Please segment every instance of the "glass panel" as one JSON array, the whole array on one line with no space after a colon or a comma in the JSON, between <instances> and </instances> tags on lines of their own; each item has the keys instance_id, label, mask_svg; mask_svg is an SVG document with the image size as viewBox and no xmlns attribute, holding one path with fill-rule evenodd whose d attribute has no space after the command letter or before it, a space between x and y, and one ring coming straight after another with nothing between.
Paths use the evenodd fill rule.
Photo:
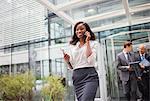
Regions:
<instances>
[{"instance_id":1,"label":"glass panel","mask_svg":"<svg viewBox=\"0 0 150 101\"><path fill-rule=\"evenodd\" d=\"M140 12L132 13L131 14L132 19L133 21L137 19L149 18L150 16L150 8L149 10L145 10Z\"/></svg>"},{"instance_id":2,"label":"glass panel","mask_svg":"<svg viewBox=\"0 0 150 101\"><path fill-rule=\"evenodd\" d=\"M126 16L124 15L122 16L120 16L107 19L100 20L89 23L89 24L92 28L96 27L100 27L106 25L117 23L118 24L122 24L123 22L127 22Z\"/></svg>"},{"instance_id":3,"label":"glass panel","mask_svg":"<svg viewBox=\"0 0 150 101\"><path fill-rule=\"evenodd\" d=\"M72 0L47 0L56 5L67 3L70 1L74 1Z\"/></svg>"},{"instance_id":4,"label":"glass panel","mask_svg":"<svg viewBox=\"0 0 150 101\"><path fill-rule=\"evenodd\" d=\"M112 35L125 31L129 31L129 27L122 27L124 28L120 28L112 29L100 32L100 38L104 38L108 36Z\"/></svg>"},{"instance_id":5,"label":"glass panel","mask_svg":"<svg viewBox=\"0 0 150 101\"><path fill-rule=\"evenodd\" d=\"M0 68L0 75L5 74L9 74L9 70L10 66L8 65L1 65Z\"/></svg>"},{"instance_id":6,"label":"glass panel","mask_svg":"<svg viewBox=\"0 0 150 101\"><path fill-rule=\"evenodd\" d=\"M18 46L19 44L18 45L16 44L12 45L15 47L12 48L12 52L15 52L28 50L28 45L24 45ZM21 44L21 43L20 42L20 44ZM24 44L25 44L25 43L24 42Z\"/></svg>"},{"instance_id":7,"label":"glass panel","mask_svg":"<svg viewBox=\"0 0 150 101\"><path fill-rule=\"evenodd\" d=\"M0 54L1 59L0 60L0 75L5 74L10 74L11 72L12 65L10 64L12 63L11 56L12 58L11 50L11 46L9 45L2 47L0 51L1 51Z\"/></svg>"},{"instance_id":8,"label":"glass panel","mask_svg":"<svg viewBox=\"0 0 150 101\"><path fill-rule=\"evenodd\" d=\"M41 78L49 76L50 72L49 67L49 62L48 60L49 56L48 41L40 42L37 41L37 43L30 44L29 49L29 69L32 70L37 80L41 79Z\"/></svg>"},{"instance_id":9,"label":"glass panel","mask_svg":"<svg viewBox=\"0 0 150 101\"><path fill-rule=\"evenodd\" d=\"M0 55L4 53L4 49L2 48L0 48Z\"/></svg>"},{"instance_id":10,"label":"glass panel","mask_svg":"<svg viewBox=\"0 0 150 101\"><path fill-rule=\"evenodd\" d=\"M70 24L67 23L63 20L58 17L54 17L56 18L51 18L50 23L50 29L49 27L50 32L51 40L52 38L51 43L52 45L55 44L65 43L68 42L70 35L71 37L71 32L72 28Z\"/></svg>"},{"instance_id":11,"label":"glass panel","mask_svg":"<svg viewBox=\"0 0 150 101\"><path fill-rule=\"evenodd\" d=\"M150 0L128 0L129 4L130 7L140 5L150 3Z\"/></svg>"},{"instance_id":12,"label":"glass panel","mask_svg":"<svg viewBox=\"0 0 150 101\"><path fill-rule=\"evenodd\" d=\"M122 44L125 43L123 42L130 39L130 36L128 35L119 35L118 33L118 35L111 38L106 39L106 47L107 57L106 55L107 59L107 70L108 76L107 74L108 85L108 89L109 93L108 91L109 96L111 96L114 100L115 101L119 101L119 96L122 96L123 92L119 93L120 92L118 88L120 86L115 84L118 83L119 83L117 76L118 75L116 71L117 71L116 68L116 63L115 59L116 53L120 52L123 47L122 48Z\"/></svg>"},{"instance_id":13,"label":"glass panel","mask_svg":"<svg viewBox=\"0 0 150 101\"><path fill-rule=\"evenodd\" d=\"M131 26L131 30L135 30L146 29L150 29L150 23L144 23L146 24L142 24Z\"/></svg>"},{"instance_id":14,"label":"glass panel","mask_svg":"<svg viewBox=\"0 0 150 101\"><path fill-rule=\"evenodd\" d=\"M56 58L54 55L52 58L52 67L51 65L52 69L51 67L52 73L52 75L57 75L65 79L65 82L67 87L65 97L65 101L74 101L74 96L75 98L74 91L72 81L72 74L71 70L67 69L67 66L64 62L63 58Z\"/></svg>"},{"instance_id":15,"label":"glass panel","mask_svg":"<svg viewBox=\"0 0 150 101\"><path fill-rule=\"evenodd\" d=\"M150 38L149 40L150 36L150 32L135 32L137 33L133 33L131 34L132 40L134 44L138 44L150 42Z\"/></svg>"},{"instance_id":16,"label":"glass panel","mask_svg":"<svg viewBox=\"0 0 150 101\"><path fill-rule=\"evenodd\" d=\"M19 44L14 44L12 48L12 59L11 57L12 61L12 64L11 71L13 74L20 73L24 73L29 70L28 57L29 59L28 54L28 45L22 45L26 43L21 43Z\"/></svg>"},{"instance_id":17,"label":"glass panel","mask_svg":"<svg viewBox=\"0 0 150 101\"><path fill-rule=\"evenodd\" d=\"M121 0L102 0L104 1L99 0L101 1L94 3L96 4L90 4L86 5L76 8L75 8L70 11L66 11L66 13L73 17L74 19L78 19L94 15L99 14L110 12L116 10L124 9L123 8Z\"/></svg>"},{"instance_id":18,"label":"glass panel","mask_svg":"<svg viewBox=\"0 0 150 101\"><path fill-rule=\"evenodd\" d=\"M48 59L44 60L41 60L40 64L41 62L41 76L42 78L47 77L50 75L51 71L51 68L53 68L48 66L51 65L51 61L48 61ZM49 51L47 50L46 50L47 52Z\"/></svg>"}]
</instances>

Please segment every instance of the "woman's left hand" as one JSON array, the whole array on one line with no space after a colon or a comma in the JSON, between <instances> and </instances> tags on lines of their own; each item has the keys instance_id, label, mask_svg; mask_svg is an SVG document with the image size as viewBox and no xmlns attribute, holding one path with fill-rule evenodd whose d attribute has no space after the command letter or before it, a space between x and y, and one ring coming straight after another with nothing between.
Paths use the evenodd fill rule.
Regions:
<instances>
[{"instance_id":1,"label":"woman's left hand","mask_svg":"<svg viewBox=\"0 0 150 101\"><path fill-rule=\"evenodd\" d=\"M90 32L86 31L85 33L86 37L86 40L84 41L88 42L89 41L91 37Z\"/></svg>"}]
</instances>

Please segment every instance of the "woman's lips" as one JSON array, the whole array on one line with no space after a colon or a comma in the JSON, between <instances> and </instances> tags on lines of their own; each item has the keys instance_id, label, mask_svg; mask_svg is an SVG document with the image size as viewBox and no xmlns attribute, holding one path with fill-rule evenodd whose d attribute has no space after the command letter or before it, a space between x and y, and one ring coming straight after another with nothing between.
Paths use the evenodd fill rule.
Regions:
<instances>
[{"instance_id":1,"label":"woman's lips","mask_svg":"<svg viewBox=\"0 0 150 101\"><path fill-rule=\"evenodd\" d=\"M82 37L84 35L82 34L78 34L79 37Z\"/></svg>"}]
</instances>

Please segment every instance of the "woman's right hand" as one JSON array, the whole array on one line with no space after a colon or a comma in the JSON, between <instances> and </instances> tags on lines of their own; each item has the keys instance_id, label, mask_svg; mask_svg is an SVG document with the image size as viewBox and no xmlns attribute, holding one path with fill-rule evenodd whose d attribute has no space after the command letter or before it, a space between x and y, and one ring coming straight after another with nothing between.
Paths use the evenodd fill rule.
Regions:
<instances>
[{"instance_id":1,"label":"woman's right hand","mask_svg":"<svg viewBox=\"0 0 150 101\"><path fill-rule=\"evenodd\" d=\"M64 60L68 63L70 60L70 56L68 54L64 54Z\"/></svg>"}]
</instances>

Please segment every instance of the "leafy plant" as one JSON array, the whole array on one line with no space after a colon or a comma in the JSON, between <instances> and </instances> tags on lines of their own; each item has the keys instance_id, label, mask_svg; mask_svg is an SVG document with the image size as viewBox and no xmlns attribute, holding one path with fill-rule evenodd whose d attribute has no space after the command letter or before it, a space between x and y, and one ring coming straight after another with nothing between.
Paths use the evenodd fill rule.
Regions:
<instances>
[{"instance_id":1,"label":"leafy plant","mask_svg":"<svg viewBox=\"0 0 150 101\"><path fill-rule=\"evenodd\" d=\"M49 101L59 101L63 99L65 91L65 88L61 81L61 78L57 76L51 76L47 78L46 77L46 82L47 82L42 89L42 91L41 92L44 97L49 99Z\"/></svg>"},{"instance_id":2,"label":"leafy plant","mask_svg":"<svg viewBox=\"0 0 150 101\"><path fill-rule=\"evenodd\" d=\"M4 75L0 76L0 95L2 99L6 101L9 100L14 101L12 100L19 101L22 99L27 100L27 99L31 99L32 89L34 86L34 80L35 80L33 75L31 74L33 73L27 72L23 74L21 74L9 75Z\"/></svg>"}]
</instances>

